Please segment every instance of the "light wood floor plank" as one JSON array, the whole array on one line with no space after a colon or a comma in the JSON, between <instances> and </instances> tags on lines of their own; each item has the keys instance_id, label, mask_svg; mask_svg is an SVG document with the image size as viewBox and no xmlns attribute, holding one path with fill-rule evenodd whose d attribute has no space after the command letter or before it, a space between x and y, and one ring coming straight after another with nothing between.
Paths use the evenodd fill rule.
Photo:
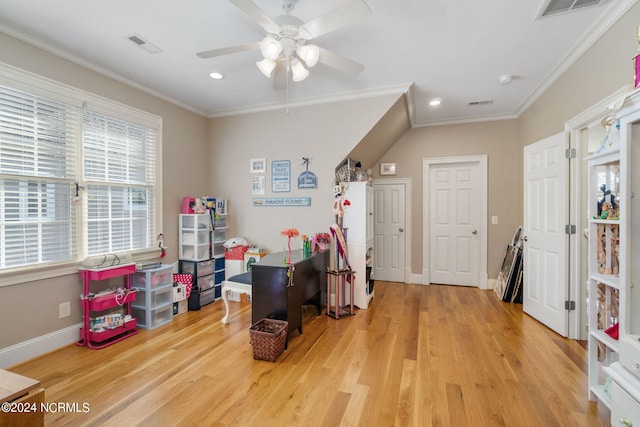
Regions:
<instances>
[{"instance_id":1,"label":"light wood floor plank","mask_svg":"<svg viewBox=\"0 0 640 427\"><path fill-rule=\"evenodd\" d=\"M72 345L9 369L41 381L47 402L89 403L89 413L50 413L45 416L47 426L86 425L115 426L314 426L608 426L609 410L587 400L586 351L580 342L564 339L523 313L521 305L501 303L492 292L464 287L433 285L427 286L376 282L376 293L369 310L356 310L356 315L336 320L325 315L317 316L313 307L304 307L304 333L290 335L288 348L275 363L254 360L250 340L251 304L233 302L229 325L220 324L224 309L221 300L177 317L169 325L141 333L100 351Z\"/></svg>"}]
</instances>

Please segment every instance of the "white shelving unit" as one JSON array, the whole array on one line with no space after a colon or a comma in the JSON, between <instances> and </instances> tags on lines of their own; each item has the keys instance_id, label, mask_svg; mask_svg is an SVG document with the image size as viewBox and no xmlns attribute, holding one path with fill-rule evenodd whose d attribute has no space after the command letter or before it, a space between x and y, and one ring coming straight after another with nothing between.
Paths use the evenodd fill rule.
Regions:
<instances>
[{"instance_id":1,"label":"white shelving unit","mask_svg":"<svg viewBox=\"0 0 640 427\"><path fill-rule=\"evenodd\" d=\"M210 259L210 253L211 249L210 244L211 232L213 229L211 218L209 214L180 214L179 219L179 259L197 261Z\"/></svg>"},{"instance_id":2,"label":"white shelving unit","mask_svg":"<svg viewBox=\"0 0 640 427\"><path fill-rule=\"evenodd\" d=\"M627 97L622 107L615 116L619 120L620 136L620 256L620 276L618 282L620 296L618 362L613 362L604 370L611 378L611 393L604 398L610 397L611 419L612 425L640 425L640 166L640 91L636 90Z\"/></svg>"},{"instance_id":3,"label":"white shelving unit","mask_svg":"<svg viewBox=\"0 0 640 427\"><path fill-rule=\"evenodd\" d=\"M350 182L345 193L345 198L349 200L351 204L345 209L344 218L344 225L347 229L347 238L351 268L355 273L354 298L354 304L361 309L367 309L374 295L372 271L372 263L374 251L374 240L373 236L374 224L373 220L374 204L374 191L372 185L367 182Z\"/></svg>"},{"instance_id":4,"label":"white shelving unit","mask_svg":"<svg viewBox=\"0 0 640 427\"><path fill-rule=\"evenodd\" d=\"M605 369L619 359L619 342L604 331L618 324L621 280L620 279L620 251L621 221L618 215L620 190L620 150L614 149L602 153L593 155L588 158L588 208L589 256L588 260L589 272L588 281L589 309L589 375L590 399L602 401L607 407L611 408L611 398L608 389L607 375ZM613 206L605 211L607 203Z\"/></svg>"}]
</instances>

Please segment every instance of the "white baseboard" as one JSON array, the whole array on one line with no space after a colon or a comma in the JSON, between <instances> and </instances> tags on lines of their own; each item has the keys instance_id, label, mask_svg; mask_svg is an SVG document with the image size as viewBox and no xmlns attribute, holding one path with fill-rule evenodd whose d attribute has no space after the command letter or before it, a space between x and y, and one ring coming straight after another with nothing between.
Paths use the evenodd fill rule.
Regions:
<instances>
[{"instance_id":1,"label":"white baseboard","mask_svg":"<svg viewBox=\"0 0 640 427\"><path fill-rule=\"evenodd\" d=\"M26 361L68 345L77 342L79 338L79 330L82 324L78 324L38 337L34 338L0 350L0 368L5 369Z\"/></svg>"},{"instance_id":2,"label":"white baseboard","mask_svg":"<svg viewBox=\"0 0 640 427\"><path fill-rule=\"evenodd\" d=\"M411 274L410 277L410 283L415 284L426 284L424 283L423 282L423 275L421 274Z\"/></svg>"},{"instance_id":3,"label":"white baseboard","mask_svg":"<svg viewBox=\"0 0 640 427\"><path fill-rule=\"evenodd\" d=\"M487 288L488 290L492 290L496 287L495 286L497 279L488 279L487 282Z\"/></svg>"}]
</instances>

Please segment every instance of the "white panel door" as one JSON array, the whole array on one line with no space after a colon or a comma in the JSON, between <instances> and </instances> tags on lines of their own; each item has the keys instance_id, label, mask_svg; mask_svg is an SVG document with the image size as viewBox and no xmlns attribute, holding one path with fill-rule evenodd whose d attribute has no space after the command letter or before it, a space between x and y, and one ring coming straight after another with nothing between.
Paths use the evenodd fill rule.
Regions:
<instances>
[{"instance_id":1,"label":"white panel door","mask_svg":"<svg viewBox=\"0 0 640 427\"><path fill-rule=\"evenodd\" d=\"M479 286L479 242L481 190L480 166L476 163L450 163L431 166L429 174L430 192L429 212L430 224L430 283L471 286Z\"/></svg>"},{"instance_id":2,"label":"white panel door","mask_svg":"<svg viewBox=\"0 0 640 427\"><path fill-rule=\"evenodd\" d=\"M564 132L524 147L524 212L523 235L526 240L523 246L523 311L563 336L568 335L568 311L565 310L564 301L568 299L568 235L564 232L568 219L568 161L564 155L569 142Z\"/></svg>"},{"instance_id":3,"label":"white panel door","mask_svg":"<svg viewBox=\"0 0 640 427\"><path fill-rule=\"evenodd\" d=\"M374 218L374 279L379 280L399 282L405 282L405 223L406 189L405 184L392 183L386 184L376 180L374 201L375 205Z\"/></svg>"}]
</instances>

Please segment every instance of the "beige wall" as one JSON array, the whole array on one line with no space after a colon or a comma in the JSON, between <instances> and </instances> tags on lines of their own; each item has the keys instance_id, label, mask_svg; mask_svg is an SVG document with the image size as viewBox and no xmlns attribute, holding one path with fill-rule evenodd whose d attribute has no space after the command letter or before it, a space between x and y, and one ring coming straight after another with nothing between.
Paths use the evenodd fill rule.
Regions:
<instances>
[{"instance_id":1,"label":"beige wall","mask_svg":"<svg viewBox=\"0 0 640 427\"><path fill-rule=\"evenodd\" d=\"M396 178L410 178L412 182L411 207L411 274L422 274L423 197L422 172L424 158L487 154L488 158L488 217L495 215L499 217L499 225L487 224L488 236L488 270L489 278L496 278L507 243L511 238L515 229L520 223L514 198L519 191L517 180L513 177L518 175L521 163L518 136L518 125L516 120L507 120L457 125L415 128L408 131L379 161L384 162L396 162Z\"/></svg>"},{"instance_id":2,"label":"beige wall","mask_svg":"<svg viewBox=\"0 0 640 427\"><path fill-rule=\"evenodd\" d=\"M0 61L104 97L163 117L163 159L164 207L163 211L165 244L168 248L167 263L177 260L177 217L182 196L190 193L207 194L211 189L206 175L209 169L208 158L208 146L207 133L208 119L97 73L28 45L0 33ZM0 325L4 325L0 334L0 349L79 323L82 319L78 301L81 290L81 282L76 274L41 281L0 287ZM71 317L58 319L58 304L71 301Z\"/></svg>"},{"instance_id":3,"label":"beige wall","mask_svg":"<svg viewBox=\"0 0 640 427\"><path fill-rule=\"evenodd\" d=\"M303 234L326 232L335 221L332 209L334 197L332 192L335 169L368 132L394 104L401 95L386 95L379 97L289 109L289 115L283 110L213 119L210 124L211 158L211 179L215 196L227 198L229 205L231 234L246 237L250 244L261 246L271 252L282 251L287 241L279 233L284 228L295 227ZM251 158L267 158L266 195L257 197L311 197L311 207L256 207L252 205L250 162ZM270 168L272 160L291 160L291 193L271 193ZM297 178L304 169L302 157L310 158L309 170L315 173L318 179L318 189L297 190ZM295 239L295 245L300 245L300 239Z\"/></svg>"}]
</instances>

